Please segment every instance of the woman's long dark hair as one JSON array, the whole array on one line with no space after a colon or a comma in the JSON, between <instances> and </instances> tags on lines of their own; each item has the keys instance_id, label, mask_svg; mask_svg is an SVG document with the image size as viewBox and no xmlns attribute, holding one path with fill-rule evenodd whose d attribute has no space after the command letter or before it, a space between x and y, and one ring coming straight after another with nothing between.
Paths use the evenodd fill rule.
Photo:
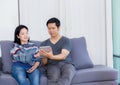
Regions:
<instances>
[{"instance_id":1,"label":"woman's long dark hair","mask_svg":"<svg viewBox=\"0 0 120 85\"><path fill-rule=\"evenodd\" d=\"M14 43L20 44L21 45L20 39L16 36L19 36L19 34L22 28L23 29L24 28L28 30L28 27L24 25L20 25L16 27L14 34ZM29 41L29 40L28 39L28 41Z\"/></svg>"}]
</instances>

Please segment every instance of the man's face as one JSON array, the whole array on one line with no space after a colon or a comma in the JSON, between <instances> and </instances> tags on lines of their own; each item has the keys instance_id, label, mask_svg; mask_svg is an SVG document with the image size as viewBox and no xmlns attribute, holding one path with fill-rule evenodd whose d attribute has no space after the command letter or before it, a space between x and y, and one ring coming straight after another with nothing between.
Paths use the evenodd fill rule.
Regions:
<instances>
[{"instance_id":1,"label":"man's face","mask_svg":"<svg viewBox=\"0 0 120 85\"><path fill-rule=\"evenodd\" d=\"M48 26L48 31L51 37L54 37L58 35L59 33L59 27L57 27L55 23L49 23Z\"/></svg>"}]
</instances>

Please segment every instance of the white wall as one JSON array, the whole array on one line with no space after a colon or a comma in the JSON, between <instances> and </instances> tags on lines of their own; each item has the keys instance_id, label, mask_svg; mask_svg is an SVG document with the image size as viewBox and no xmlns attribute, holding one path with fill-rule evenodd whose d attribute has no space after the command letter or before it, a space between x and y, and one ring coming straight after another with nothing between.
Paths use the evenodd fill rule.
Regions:
<instances>
[{"instance_id":1,"label":"white wall","mask_svg":"<svg viewBox=\"0 0 120 85\"><path fill-rule=\"evenodd\" d=\"M67 5L66 10L66 17L65 15L66 23L66 36L71 37L76 37L85 36L86 40L87 40L88 50L90 55L92 59L95 64L106 64L106 56L105 39L105 5L104 0L74 0L75 1L71 0L67 0L66 5Z\"/></svg>"},{"instance_id":2,"label":"white wall","mask_svg":"<svg viewBox=\"0 0 120 85\"><path fill-rule=\"evenodd\" d=\"M44 40L48 38L49 36L47 32L46 22L49 18L54 17L56 17L60 19L62 24L61 29L61 34L71 38L85 36L87 43L88 51L91 58L95 65L96 64L102 64L112 66L112 40L112 36L111 38L112 32L111 34L112 29L108 29L111 28L111 21L110 8L111 10L110 0L33 0L19 0L20 2L20 24L23 24L29 27L31 40ZM2 16L0 13L0 19L1 17L0 23L2 23L2 25L0 25L0 34L4 35L2 36L4 37L0 36L0 40L4 40L6 39L10 40L13 39L13 35L15 26L18 24L18 10L17 8L18 4L16 0L8 1L10 0L2 0L0 4L0 9L4 10ZM9 7L9 11L8 9Z\"/></svg>"},{"instance_id":3,"label":"white wall","mask_svg":"<svg viewBox=\"0 0 120 85\"><path fill-rule=\"evenodd\" d=\"M0 40L13 40L14 34L14 30L15 28L18 24L18 4L17 0L0 0L0 12L1 10L0 15Z\"/></svg>"},{"instance_id":4,"label":"white wall","mask_svg":"<svg viewBox=\"0 0 120 85\"><path fill-rule=\"evenodd\" d=\"M43 40L47 38L48 36L49 38L48 32L47 34L46 22L48 19L54 16L57 17L59 16L59 5L58 0L50 0L52 1L46 0L33 0L35 1L31 0L20 0L20 24L24 24L28 26L30 30L30 38L36 40Z\"/></svg>"},{"instance_id":5,"label":"white wall","mask_svg":"<svg viewBox=\"0 0 120 85\"><path fill-rule=\"evenodd\" d=\"M106 48L105 43L106 45L105 36L106 38L105 33L105 1L103 0L50 0L52 1L44 0L45 1L39 0L34 0L34 2L31 0L29 0L29 2L26 0L22 0L20 1L20 5L21 11L20 9L21 18L20 16L21 22L21 24L25 24L30 27L31 32L30 30L31 37L32 39L43 40L49 37L48 32L47 34L46 22L49 18L53 17L57 17L61 20L62 24L61 31L62 29L62 34L71 38L76 37L85 36L87 41L88 49L90 56L95 64L106 64Z\"/></svg>"}]
</instances>

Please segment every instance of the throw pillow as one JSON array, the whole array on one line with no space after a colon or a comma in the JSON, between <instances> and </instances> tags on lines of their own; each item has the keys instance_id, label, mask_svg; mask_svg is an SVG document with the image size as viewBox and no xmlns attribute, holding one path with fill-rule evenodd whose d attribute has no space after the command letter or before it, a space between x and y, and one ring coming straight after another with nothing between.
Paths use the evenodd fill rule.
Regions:
<instances>
[{"instance_id":1,"label":"throw pillow","mask_svg":"<svg viewBox=\"0 0 120 85\"><path fill-rule=\"evenodd\" d=\"M73 62L74 66L75 64L76 69L82 69L89 68L93 67L93 64L90 58L87 50L86 41L84 37L79 37L81 38L72 38L71 40L72 46L71 55Z\"/></svg>"}]
</instances>

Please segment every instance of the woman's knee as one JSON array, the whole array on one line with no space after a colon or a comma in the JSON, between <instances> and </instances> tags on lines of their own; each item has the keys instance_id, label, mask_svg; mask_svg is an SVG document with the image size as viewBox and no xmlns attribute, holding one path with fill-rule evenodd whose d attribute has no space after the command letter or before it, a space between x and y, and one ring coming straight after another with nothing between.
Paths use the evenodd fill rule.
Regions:
<instances>
[{"instance_id":1,"label":"woman's knee","mask_svg":"<svg viewBox=\"0 0 120 85\"><path fill-rule=\"evenodd\" d=\"M26 73L25 70L22 66L15 64L13 64L12 67L12 75L13 77L17 77L21 79L21 78L26 77Z\"/></svg>"},{"instance_id":2,"label":"woman's knee","mask_svg":"<svg viewBox=\"0 0 120 85\"><path fill-rule=\"evenodd\" d=\"M12 64L12 71L15 71L24 70L23 65L22 67L21 63L17 62L19 63L16 62Z\"/></svg>"}]
</instances>

